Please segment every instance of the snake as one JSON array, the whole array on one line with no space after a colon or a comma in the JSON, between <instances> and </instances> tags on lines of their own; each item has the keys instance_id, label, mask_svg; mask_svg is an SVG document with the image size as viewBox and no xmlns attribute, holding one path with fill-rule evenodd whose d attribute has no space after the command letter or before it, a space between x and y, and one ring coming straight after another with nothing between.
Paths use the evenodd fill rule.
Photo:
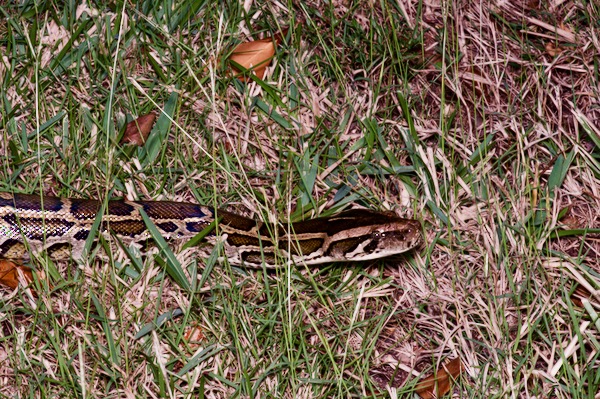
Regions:
<instances>
[{"instance_id":1,"label":"snake","mask_svg":"<svg viewBox=\"0 0 600 399\"><path fill-rule=\"evenodd\" d=\"M31 253L37 253L59 245L70 245L73 259L81 255L85 243L91 233L117 237L125 242L143 242L153 239L148 227L149 220L165 240L189 240L201 233L208 244L222 243L224 256L230 264L253 268L275 268L286 264L315 265L337 262L352 262L367 261L402 254L419 246L423 241L421 226L417 220L402 218L391 212L379 212L363 209L350 209L331 216L319 217L291 223L270 223L245 217L226 210L188 202L158 201L132 201L121 199L108 200L65 198L25 194L0 193L0 258L12 260L29 260Z\"/></svg>"}]
</instances>

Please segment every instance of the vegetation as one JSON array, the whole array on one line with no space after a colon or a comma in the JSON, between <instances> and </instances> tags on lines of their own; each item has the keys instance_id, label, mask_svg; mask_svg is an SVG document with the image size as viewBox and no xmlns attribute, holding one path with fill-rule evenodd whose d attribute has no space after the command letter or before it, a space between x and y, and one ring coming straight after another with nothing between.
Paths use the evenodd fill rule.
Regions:
<instances>
[{"instance_id":1,"label":"vegetation","mask_svg":"<svg viewBox=\"0 0 600 399\"><path fill-rule=\"evenodd\" d=\"M83 263L57 262L44 255L30 262L38 275L33 289L0 290L0 397L270 397L274 398L411 397L419 380L451 359L459 358L465 368L451 388L456 397L509 398L598 398L600 387L600 248L597 234L600 227L600 40L600 5L587 0L508 2L337 1L233 2L217 5L207 1L72 2L25 1L0 5L0 190L74 197L184 200L221 207L264 220L300 220L356 206L395 212L421 221L427 244L407 257L357 265L337 264L316 268L288 266L275 271L240 269L218 260L218 248L207 257L191 249L157 247L148 255L109 239L101 239ZM228 58L239 43L278 35L282 37L264 77L235 78ZM153 111L158 118L144 145L137 147L119 144L127 123ZM164 270L177 261L185 270L189 287L174 280Z\"/></svg>"}]
</instances>

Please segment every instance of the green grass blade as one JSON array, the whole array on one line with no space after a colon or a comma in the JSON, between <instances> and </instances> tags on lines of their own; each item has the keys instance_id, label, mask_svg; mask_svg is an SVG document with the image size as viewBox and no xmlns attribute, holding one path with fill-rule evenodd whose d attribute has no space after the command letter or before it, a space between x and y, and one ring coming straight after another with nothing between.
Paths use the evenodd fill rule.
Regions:
<instances>
[{"instance_id":1,"label":"green grass blade","mask_svg":"<svg viewBox=\"0 0 600 399\"><path fill-rule=\"evenodd\" d=\"M166 270L169 276L184 290L189 291L191 287L185 272L173 252L152 221L143 209L138 209L150 234L165 257Z\"/></svg>"},{"instance_id":2,"label":"green grass blade","mask_svg":"<svg viewBox=\"0 0 600 399\"><path fill-rule=\"evenodd\" d=\"M555 189L561 186L572 163L574 159L575 155L575 151L570 151L566 156L560 155L557 158L550 175L548 179L548 188L550 193L554 193Z\"/></svg>"}]
</instances>

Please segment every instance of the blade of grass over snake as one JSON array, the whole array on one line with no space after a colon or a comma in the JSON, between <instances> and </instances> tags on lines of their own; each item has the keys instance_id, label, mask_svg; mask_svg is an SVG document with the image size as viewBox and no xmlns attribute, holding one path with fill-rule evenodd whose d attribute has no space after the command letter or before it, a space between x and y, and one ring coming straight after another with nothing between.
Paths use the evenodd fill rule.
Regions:
<instances>
[{"instance_id":1,"label":"blade of grass over snake","mask_svg":"<svg viewBox=\"0 0 600 399\"><path fill-rule=\"evenodd\" d=\"M88 235L83 246L82 259L88 259L91 249L94 244L96 238L98 234L99 229L102 222L102 218L106 211L107 201L103 201L100 208L99 207L98 213L91 227Z\"/></svg>"},{"instance_id":2,"label":"blade of grass over snake","mask_svg":"<svg viewBox=\"0 0 600 399\"><path fill-rule=\"evenodd\" d=\"M180 287L188 291L190 290L190 284L183 269L181 264L177 259L173 252L152 221L143 209L139 209L139 211L149 232L161 251L165 256L166 264L165 262L167 272Z\"/></svg>"},{"instance_id":3,"label":"blade of grass over snake","mask_svg":"<svg viewBox=\"0 0 600 399\"><path fill-rule=\"evenodd\" d=\"M212 222L205 228L185 243L182 247L182 249L186 249L189 248L194 247L199 244L202 240L214 230L221 218L217 219Z\"/></svg>"},{"instance_id":4,"label":"blade of grass over snake","mask_svg":"<svg viewBox=\"0 0 600 399\"><path fill-rule=\"evenodd\" d=\"M520 2L498 2L492 11L476 2L443 2L430 8L422 2L230 2L220 7L203 0L148 2L64 2L32 0L0 6L0 152L0 186L8 192L43 194L108 201L110 189L120 198L168 199L226 208L265 222L310 220L313 216L331 216L348 208L393 209L398 215L421 220L427 243L409 256L355 264L248 269L227 261L231 248L219 240L207 258L206 247L192 248L202 236L211 243L214 230L201 232L178 254L180 240L167 241L181 264L175 267L148 232L132 238L104 234L102 224L93 227L95 241L80 268L54 258L49 250L29 261L38 273L38 300L30 299L26 288L11 292L2 289L2 348L15 348L4 361L12 371L1 376L0 397L26 396L25 390L46 397L121 397L124 382L131 397L325 397L335 399L350 397L414 397L419 377L412 366L426 340L433 372L449 357L463 358L466 370L477 369L482 349L506 342L483 373L473 373L451 388L454 396L467 396L476 385L481 396L548 397L594 398L598 391L598 289L600 161L597 92L600 73L595 58L598 48L593 22L600 13L597 1ZM263 79L248 74L245 83L231 77L226 53L238 43L271 36L291 26ZM169 120L147 147L125 148L118 145L115 126L123 127L128 117L153 111ZM574 283L590 291L588 306L569 303ZM291 225L284 222L272 233L278 244ZM159 255L144 256L138 248L148 242ZM577 44L563 41L565 31L577 32ZM477 340L460 340L476 325ZM180 232L188 224L174 215L172 220ZM177 280L185 277L190 290L182 289ZM162 233L164 223L149 213ZM555 15L559 18L541 21L538 15ZM147 230L136 212L136 225Z\"/></svg>"}]
</instances>

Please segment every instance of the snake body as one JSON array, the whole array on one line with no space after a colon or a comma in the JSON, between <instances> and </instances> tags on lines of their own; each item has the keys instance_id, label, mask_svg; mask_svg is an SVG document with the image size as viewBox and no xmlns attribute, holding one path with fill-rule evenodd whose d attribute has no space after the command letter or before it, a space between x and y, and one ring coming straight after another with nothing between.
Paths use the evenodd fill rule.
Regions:
<instances>
[{"instance_id":1,"label":"snake body","mask_svg":"<svg viewBox=\"0 0 600 399\"><path fill-rule=\"evenodd\" d=\"M99 213L102 213L98 233L108 235L114 235L126 241L142 241L151 238L141 211L142 209L165 239L189 239L208 228L213 222L217 221L217 228L208 233L207 240L213 244L218 240L222 241L225 255L231 264L253 267L275 267L283 262L312 265L340 261L362 261L400 254L418 246L422 241L420 224L414 220L401 218L390 212L376 212L365 210L349 210L336 215L287 224L271 224L244 217L228 211L186 202L109 200L104 209L102 201L90 199L72 199L33 195L0 193L0 258L17 259L26 259L29 253L48 249L57 244L69 244L73 249L73 256L76 257L92 230Z\"/></svg>"}]
</instances>

